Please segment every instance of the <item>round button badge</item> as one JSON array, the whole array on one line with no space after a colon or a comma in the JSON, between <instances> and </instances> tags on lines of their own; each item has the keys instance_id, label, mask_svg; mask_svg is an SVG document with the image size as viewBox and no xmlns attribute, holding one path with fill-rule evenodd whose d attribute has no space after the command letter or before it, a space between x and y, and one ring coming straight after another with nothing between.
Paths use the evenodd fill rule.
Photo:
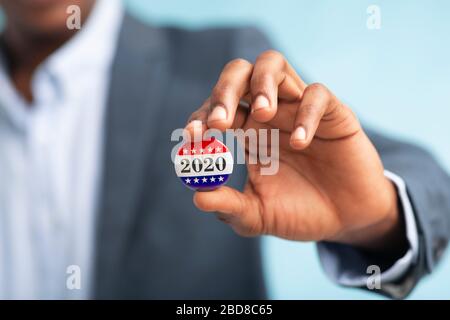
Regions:
<instances>
[{"instance_id":1,"label":"round button badge","mask_svg":"<svg viewBox=\"0 0 450 320\"><path fill-rule=\"evenodd\" d=\"M175 158L175 168L177 176L181 179L182 183L186 186L197 191L205 191L214 189L226 183L233 170L233 158L231 153L223 143L215 138L208 140L204 140L200 142L189 142L185 144L179 149Z\"/></svg>"}]
</instances>

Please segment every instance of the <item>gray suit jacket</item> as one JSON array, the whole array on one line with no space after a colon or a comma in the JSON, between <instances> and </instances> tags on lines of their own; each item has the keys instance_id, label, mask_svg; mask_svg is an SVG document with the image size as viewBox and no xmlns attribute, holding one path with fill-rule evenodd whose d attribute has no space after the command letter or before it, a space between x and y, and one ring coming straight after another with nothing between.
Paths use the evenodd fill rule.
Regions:
<instances>
[{"instance_id":1,"label":"gray suit jacket","mask_svg":"<svg viewBox=\"0 0 450 320\"><path fill-rule=\"evenodd\" d=\"M242 57L251 60L270 46L265 38L254 29L219 29L199 31L190 31L173 28L151 28L126 15L121 32L111 78L109 101L106 118L106 141L104 147L104 170L97 227L94 298L203 298L216 299L265 298L259 240L239 237L212 216L201 213L192 205L192 195L176 178L170 156L171 148L170 135L173 129L183 127L188 116L209 94L224 64L233 58ZM395 296L404 296L425 272L431 271L439 258L449 238L450 202L450 180L427 153L418 148L373 135L373 140L383 158L386 167L405 179L416 210L420 226L422 255L419 262L396 287ZM243 186L246 174L245 167L240 166L233 173L231 185L239 188Z\"/></svg>"}]
</instances>

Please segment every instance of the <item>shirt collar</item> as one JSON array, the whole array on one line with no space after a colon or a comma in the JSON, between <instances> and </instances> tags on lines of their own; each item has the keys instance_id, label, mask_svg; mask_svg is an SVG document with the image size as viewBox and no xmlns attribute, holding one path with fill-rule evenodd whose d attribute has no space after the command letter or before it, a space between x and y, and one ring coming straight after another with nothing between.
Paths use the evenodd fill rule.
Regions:
<instances>
[{"instance_id":1,"label":"shirt collar","mask_svg":"<svg viewBox=\"0 0 450 320\"><path fill-rule=\"evenodd\" d=\"M105 73L112 64L120 28L123 18L123 9L121 0L97 0L92 12L80 30L66 43L43 62L34 73L32 85L37 105L46 91L51 96L67 99L71 99L71 92L77 92L77 87L85 83L84 79L91 80L96 77L105 77ZM27 102L17 92L10 81L5 65L4 56L0 50L0 105L0 117L5 115L15 123L24 126L28 117Z\"/></svg>"},{"instance_id":2,"label":"shirt collar","mask_svg":"<svg viewBox=\"0 0 450 320\"><path fill-rule=\"evenodd\" d=\"M69 78L69 83L75 77L80 76L87 77L91 71L97 72L109 67L112 62L120 26L123 18L123 8L120 0L98 0L90 15L80 30L64 45L55 52L43 63L42 68L47 70L58 79L65 79Z\"/></svg>"}]
</instances>

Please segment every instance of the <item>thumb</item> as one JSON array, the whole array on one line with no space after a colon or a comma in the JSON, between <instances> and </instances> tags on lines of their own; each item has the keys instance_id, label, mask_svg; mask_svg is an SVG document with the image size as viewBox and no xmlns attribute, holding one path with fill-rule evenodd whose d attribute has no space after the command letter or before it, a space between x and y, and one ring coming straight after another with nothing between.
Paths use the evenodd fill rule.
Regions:
<instances>
[{"instance_id":1,"label":"thumb","mask_svg":"<svg viewBox=\"0 0 450 320\"><path fill-rule=\"evenodd\" d=\"M203 211L208 212L220 212L232 216L240 216L245 210L247 206L247 200L245 195L237 190L226 186L223 186L219 188L212 191L200 191L195 193L193 201L197 208Z\"/></svg>"},{"instance_id":2,"label":"thumb","mask_svg":"<svg viewBox=\"0 0 450 320\"><path fill-rule=\"evenodd\" d=\"M262 221L258 209L257 200L252 196L229 187L223 186L215 190L206 192L196 192L193 199L195 206L201 210L207 212L219 212L218 216L220 220L229 223L238 234L245 236L253 236L261 233L262 229Z\"/></svg>"}]
</instances>

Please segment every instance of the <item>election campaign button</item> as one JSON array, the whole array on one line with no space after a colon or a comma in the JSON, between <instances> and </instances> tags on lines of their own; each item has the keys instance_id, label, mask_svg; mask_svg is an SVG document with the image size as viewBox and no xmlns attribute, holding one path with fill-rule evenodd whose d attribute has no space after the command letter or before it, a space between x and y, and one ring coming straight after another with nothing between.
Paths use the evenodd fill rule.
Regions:
<instances>
[{"instance_id":1,"label":"election campaign button","mask_svg":"<svg viewBox=\"0 0 450 320\"><path fill-rule=\"evenodd\" d=\"M222 142L213 138L199 142L189 142L183 145L178 151L175 157L175 169L177 175L185 186L198 191L205 191L214 189L226 183L233 170L233 161L232 154Z\"/></svg>"}]
</instances>

